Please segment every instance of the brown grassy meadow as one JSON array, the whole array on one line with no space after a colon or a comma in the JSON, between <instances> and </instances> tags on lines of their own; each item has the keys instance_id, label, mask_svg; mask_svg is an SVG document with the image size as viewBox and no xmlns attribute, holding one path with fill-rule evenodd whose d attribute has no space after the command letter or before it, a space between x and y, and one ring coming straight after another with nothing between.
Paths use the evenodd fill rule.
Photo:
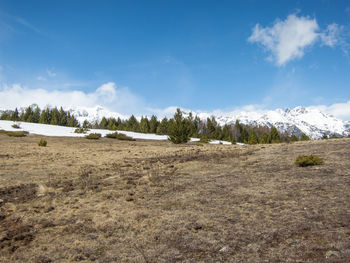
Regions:
<instances>
[{"instance_id":1,"label":"brown grassy meadow","mask_svg":"<svg viewBox=\"0 0 350 263\"><path fill-rule=\"evenodd\" d=\"M41 137L33 135L21 138L15 138L0 134L0 218L0 262L185 262L350 262L350 139L301 142L286 144L246 146L200 145L194 144L174 145L169 142L145 141L128 142L104 138L96 141L79 138L46 137L48 147L39 147L38 143ZM317 154L326 160L324 165L310 167L298 167L294 163L298 154Z\"/></svg>"}]
</instances>

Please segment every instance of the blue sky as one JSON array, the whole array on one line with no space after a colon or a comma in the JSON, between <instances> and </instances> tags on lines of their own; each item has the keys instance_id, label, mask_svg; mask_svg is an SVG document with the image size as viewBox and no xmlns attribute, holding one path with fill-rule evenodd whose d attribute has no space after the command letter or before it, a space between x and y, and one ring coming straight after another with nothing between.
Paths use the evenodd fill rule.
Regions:
<instances>
[{"instance_id":1,"label":"blue sky","mask_svg":"<svg viewBox=\"0 0 350 263\"><path fill-rule=\"evenodd\" d=\"M0 107L21 106L30 102L50 104L94 106L98 104L125 114L141 114L165 109L170 106L177 106L189 109L211 111L219 109L223 111L238 109L269 109L302 106L319 105L341 118L350 120L350 1L342 1L178 1L12 1L1 0L0 8Z\"/></svg>"}]
</instances>

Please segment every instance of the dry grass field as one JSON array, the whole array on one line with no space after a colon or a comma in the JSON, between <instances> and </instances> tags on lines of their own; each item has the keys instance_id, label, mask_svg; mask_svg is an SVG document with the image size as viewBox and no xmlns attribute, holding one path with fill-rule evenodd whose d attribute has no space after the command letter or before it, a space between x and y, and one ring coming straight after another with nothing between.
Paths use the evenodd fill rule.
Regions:
<instances>
[{"instance_id":1,"label":"dry grass field","mask_svg":"<svg viewBox=\"0 0 350 263\"><path fill-rule=\"evenodd\" d=\"M41 137L32 135L21 138L15 138L0 134L0 217L0 262L173 262L350 262L350 139L302 142L285 144L246 146L200 145L194 144L174 145L169 142L145 141L126 142L105 138L93 141L82 138L47 137L48 147L39 147L38 143ZM299 154L317 154L326 160L321 166L299 167L293 163Z\"/></svg>"}]
</instances>

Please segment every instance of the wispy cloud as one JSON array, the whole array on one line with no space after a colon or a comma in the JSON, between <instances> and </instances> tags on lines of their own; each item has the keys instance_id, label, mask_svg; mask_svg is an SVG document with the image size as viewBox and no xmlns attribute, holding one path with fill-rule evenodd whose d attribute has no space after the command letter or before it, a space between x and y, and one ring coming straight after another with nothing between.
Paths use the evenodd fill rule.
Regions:
<instances>
[{"instance_id":1,"label":"wispy cloud","mask_svg":"<svg viewBox=\"0 0 350 263\"><path fill-rule=\"evenodd\" d=\"M31 23L26 20L25 18L18 16L6 13L2 11L0 11L0 17L3 20L7 21L12 24L16 24L24 27L39 34L42 34L42 31L37 27Z\"/></svg>"},{"instance_id":2,"label":"wispy cloud","mask_svg":"<svg viewBox=\"0 0 350 263\"><path fill-rule=\"evenodd\" d=\"M46 72L49 77L55 77L58 75L56 73L52 71L47 69Z\"/></svg>"},{"instance_id":3,"label":"wispy cloud","mask_svg":"<svg viewBox=\"0 0 350 263\"><path fill-rule=\"evenodd\" d=\"M263 46L270 54L268 60L275 62L278 66L282 66L292 60L303 57L307 47L310 47L318 41L323 45L333 47L341 42L341 34L343 27L335 23L328 25L326 29L321 30L315 18L301 16L299 17L295 14L291 14L284 20L276 20L271 27L263 27L259 24L256 24L252 31L251 35L247 40L252 43L257 43Z\"/></svg>"},{"instance_id":4,"label":"wispy cloud","mask_svg":"<svg viewBox=\"0 0 350 263\"><path fill-rule=\"evenodd\" d=\"M48 79L44 78L46 77L38 76L36 79L40 81L45 81Z\"/></svg>"}]
</instances>

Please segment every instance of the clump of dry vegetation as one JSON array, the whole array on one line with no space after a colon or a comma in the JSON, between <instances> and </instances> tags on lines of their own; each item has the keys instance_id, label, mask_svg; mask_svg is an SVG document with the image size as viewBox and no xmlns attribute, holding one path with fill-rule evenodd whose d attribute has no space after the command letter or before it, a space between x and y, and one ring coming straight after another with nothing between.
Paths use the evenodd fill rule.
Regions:
<instances>
[{"instance_id":1,"label":"clump of dry vegetation","mask_svg":"<svg viewBox=\"0 0 350 263\"><path fill-rule=\"evenodd\" d=\"M297 158L295 163L299 166L302 167L318 165L324 164L324 159L316 155L299 155Z\"/></svg>"},{"instance_id":2,"label":"clump of dry vegetation","mask_svg":"<svg viewBox=\"0 0 350 263\"><path fill-rule=\"evenodd\" d=\"M38 144L38 146L45 147L47 146L47 141L45 139L41 138Z\"/></svg>"},{"instance_id":3,"label":"clump of dry vegetation","mask_svg":"<svg viewBox=\"0 0 350 263\"><path fill-rule=\"evenodd\" d=\"M115 132L114 133L106 134L107 139L108 138L111 138L121 140L130 141L134 141L136 140L131 137L121 133Z\"/></svg>"},{"instance_id":4,"label":"clump of dry vegetation","mask_svg":"<svg viewBox=\"0 0 350 263\"><path fill-rule=\"evenodd\" d=\"M0 134L1 133L5 134L11 137L24 137L28 135L29 133L25 131L10 131L0 130Z\"/></svg>"},{"instance_id":5,"label":"clump of dry vegetation","mask_svg":"<svg viewBox=\"0 0 350 263\"><path fill-rule=\"evenodd\" d=\"M19 129L21 127L19 126L20 125L14 124L10 127L17 129Z\"/></svg>"},{"instance_id":6,"label":"clump of dry vegetation","mask_svg":"<svg viewBox=\"0 0 350 263\"><path fill-rule=\"evenodd\" d=\"M96 140L101 138L101 134L99 133L91 133L88 135L84 137L88 139L92 139Z\"/></svg>"},{"instance_id":7,"label":"clump of dry vegetation","mask_svg":"<svg viewBox=\"0 0 350 263\"><path fill-rule=\"evenodd\" d=\"M90 130L87 128L83 127L79 127L75 129L74 132L75 133L81 133L85 134Z\"/></svg>"}]
</instances>

